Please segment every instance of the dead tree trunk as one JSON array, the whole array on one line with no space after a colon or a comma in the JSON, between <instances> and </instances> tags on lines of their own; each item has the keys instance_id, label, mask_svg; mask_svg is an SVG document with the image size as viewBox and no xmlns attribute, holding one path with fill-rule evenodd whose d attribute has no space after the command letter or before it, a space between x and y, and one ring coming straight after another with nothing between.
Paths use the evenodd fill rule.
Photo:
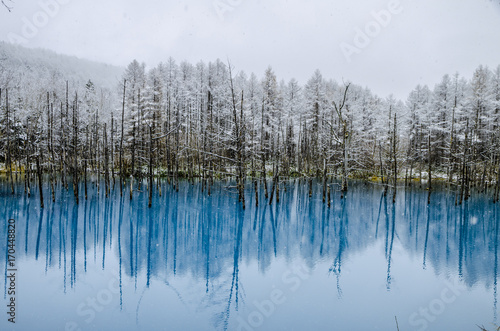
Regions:
<instances>
[{"instance_id":1,"label":"dead tree trunk","mask_svg":"<svg viewBox=\"0 0 500 331\"><path fill-rule=\"evenodd\" d=\"M126 85L126 80L124 80L123 89L122 113L121 122L121 133L120 142L119 161L120 183L120 196L124 195L123 194L123 185L124 181L123 170L123 151L124 129L124 117L125 107Z\"/></svg>"},{"instance_id":2,"label":"dead tree trunk","mask_svg":"<svg viewBox=\"0 0 500 331\"><path fill-rule=\"evenodd\" d=\"M41 208L44 208L43 190L42 181L42 171L40 165L40 155L38 155L36 161L37 169L37 173L39 188L40 200L40 204Z\"/></svg>"},{"instance_id":3,"label":"dead tree trunk","mask_svg":"<svg viewBox=\"0 0 500 331\"><path fill-rule=\"evenodd\" d=\"M78 105L78 95L76 94L75 98L75 102L73 106L73 163L73 188L76 204L79 204L79 189L78 184L79 186L78 171L78 160L77 156L78 152L78 121L77 117Z\"/></svg>"},{"instance_id":4,"label":"dead tree trunk","mask_svg":"<svg viewBox=\"0 0 500 331\"><path fill-rule=\"evenodd\" d=\"M100 193L101 177L101 172L102 160L100 147L101 143L99 137L99 127L98 116L98 112L97 110L95 117L94 126L95 124L95 130L94 128L95 136L96 160L96 164L97 180L96 185L97 183L97 191L98 195Z\"/></svg>"},{"instance_id":5,"label":"dead tree trunk","mask_svg":"<svg viewBox=\"0 0 500 331\"><path fill-rule=\"evenodd\" d=\"M48 122L49 134L48 145L50 157L50 170L49 168L50 175L50 179L49 177L51 189L52 201L55 202L55 198L54 175L54 168L53 164L55 159L55 155L53 145L53 104L50 104L50 109L48 109ZM49 93L47 93L47 101L49 105Z\"/></svg>"},{"instance_id":6,"label":"dead tree trunk","mask_svg":"<svg viewBox=\"0 0 500 331\"><path fill-rule=\"evenodd\" d=\"M431 164L431 135L429 131L428 140L428 204L430 204L431 193L432 189L432 176L431 169L432 171Z\"/></svg>"},{"instance_id":7,"label":"dead tree trunk","mask_svg":"<svg viewBox=\"0 0 500 331\"><path fill-rule=\"evenodd\" d=\"M271 191L271 193L269 201L269 205L271 205L273 200L275 190L276 186L276 175L274 175L273 179L273 183Z\"/></svg>"},{"instance_id":8,"label":"dead tree trunk","mask_svg":"<svg viewBox=\"0 0 500 331\"><path fill-rule=\"evenodd\" d=\"M329 209L331 206L331 195L330 191L331 191L330 185L327 185L327 198L328 202L327 203Z\"/></svg>"},{"instance_id":9,"label":"dead tree trunk","mask_svg":"<svg viewBox=\"0 0 500 331\"><path fill-rule=\"evenodd\" d=\"M462 204L463 200L467 200L468 191L469 190L465 188L468 186L467 180L467 176L468 170L467 172L468 160L467 162L468 154L468 150L469 148L468 143L469 125L469 121L467 118L466 123L465 135L464 144L463 156L462 165L462 173L461 184L460 199L459 203Z\"/></svg>"},{"instance_id":10,"label":"dead tree trunk","mask_svg":"<svg viewBox=\"0 0 500 331\"><path fill-rule=\"evenodd\" d=\"M103 135L104 139L104 157L105 177L105 196L107 197L109 196L110 188L109 167L109 153L108 149L107 128L107 123L104 123Z\"/></svg>"},{"instance_id":11,"label":"dead tree trunk","mask_svg":"<svg viewBox=\"0 0 500 331\"><path fill-rule=\"evenodd\" d=\"M85 159L84 162L84 191L85 199L86 201L88 197L87 192L87 159Z\"/></svg>"},{"instance_id":12,"label":"dead tree trunk","mask_svg":"<svg viewBox=\"0 0 500 331\"><path fill-rule=\"evenodd\" d=\"M6 130L7 142L6 147L7 151L6 160L11 190L11 194L15 194L12 172L12 164L11 153L10 138L11 132L10 125L10 121L9 104L8 89L6 89Z\"/></svg>"},{"instance_id":13,"label":"dead tree trunk","mask_svg":"<svg viewBox=\"0 0 500 331\"><path fill-rule=\"evenodd\" d=\"M495 193L494 202L498 202L499 201L500 189L500 156L499 154L498 160L498 164L497 177Z\"/></svg>"},{"instance_id":14,"label":"dead tree trunk","mask_svg":"<svg viewBox=\"0 0 500 331\"><path fill-rule=\"evenodd\" d=\"M398 172L397 165L397 156L396 152L397 142L397 117L395 113L394 115L394 119L393 140L393 149L392 147L393 152L393 156L394 168L393 167L394 174L394 178L393 199L393 203L397 202L396 201L397 183L397 170Z\"/></svg>"},{"instance_id":15,"label":"dead tree trunk","mask_svg":"<svg viewBox=\"0 0 500 331\"><path fill-rule=\"evenodd\" d=\"M279 169L279 165L277 165L276 168L276 202L279 203L280 201L280 180Z\"/></svg>"},{"instance_id":16,"label":"dead tree trunk","mask_svg":"<svg viewBox=\"0 0 500 331\"><path fill-rule=\"evenodd\" d=\"M149 130L150 141L149 148L149 165L148 169L149 185L148 190L149 192L148 207L151 208L152 204L153 182L153 137L152 128L150 125Z\"/></svg>"},{"instance_id":17,"label":"dead tree trunk","mask_svg":"<svg viewBox=\"0 0 500 331\"><path fill-rule=\"evenodd\" d=\"M255 206L258 207L259 203L258 190L258 186L257 181L258 180L254 179L254 183L255 197L255 202L256 200Z\"/></svg>"},{"instance_id":18,"label":"dead tree trunk","mask_svg":"<svg viewBox=\"0 0 500 331\"><path fill-rule=\"evenodd\" d=\"M114 191L115 177L115 172L114 155L115 151L114 142L114 120L113 111L111 114L111 130L110 134L111 146L110 144L111 149L110 153L111 159L110 163L111 165L111 177L113 181L113 189Z\"/></svg>"},{"instance_id":19,"label":"dead tree trunk","mask_svg":"<svg viewBox=\"0 0 500 331\"><path fill-rule=\"evenodd\" d=\"M324 204L326 200L327 182L327 172L326 157L324 160L323 178L323 202Z\"/></svg>"},{"instance_id":20,"label":"dead tree trunk","mask_svg":"<svg viewBox=\"0 0 500 331\"><path fill-rule=\"evenodd\" d=\"M346 103L348 90L350 85L349 83L345 88L344 92L343 99L339 105L333 100L333 105L336 112L338 116L340 125L342 125L342 151L343 155L342 162L342 181L341 188L342 196L343 198L348 189L348 158L349 148L348 144L351 138L348 131L347 126L347 120L343 118L343 109Z\"/></svg>"},{"instance_id":21,"label":"dead tree trunk","mask_svg":"<svg viewBox=\"0 0 500 331\"><path fill-rule=\"evenodd\" d=\"M236 160L238 169L237 182L238 191L239 195L239 200L243 205L243 209L245 209L244 186L245 175L243 168L244 164L243 163L243 123L243 103L244 97L242 91L240 113L239 120L238 118L234 88L233 83L231 67L230 63L228 63L230 81L230 85L232 98L233 117L235 129L235 133L237 154L237 160Z\"/></svg>"},{"instance_id":22,"label":"dead tree trunk","mask_svg":"<svg viewBox=\"0 0 500 331\"><path fill-rule=\"evenodd\" d=\"M31 152L31 127L29 123L29 120L27 118L26 125L28 131L27 134L27 139L26 158L25 179L25 194L26 192L29 198L31 195L31 182L30 184L31 178L30 179L31 173L31 160L30 156Z\"/></svg>"},{"instance_id":23,"label":"dead tree trunk","mask_svg":"<svg viewBox=\"0 0 500 331\"><path fill-rule=\"evenodd\" d=\"M380 141L379 143L379 155L380 163L381 177L381 181L383 185L384 189L383 193L385 198L386 194L387 196L388 186L388 178L384 180L384 175L385 175L383 162L382 155L382 149Z\"/></svg>"}]
</instances>

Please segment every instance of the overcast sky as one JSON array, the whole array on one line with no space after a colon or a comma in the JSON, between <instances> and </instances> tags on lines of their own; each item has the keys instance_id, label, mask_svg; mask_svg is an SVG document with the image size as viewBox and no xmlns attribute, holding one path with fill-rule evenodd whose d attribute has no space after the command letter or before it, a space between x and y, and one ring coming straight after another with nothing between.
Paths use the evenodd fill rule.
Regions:
<instances>
[{"instance_id":1,"label":"overcast sky","mask_svg":"<svg viewBox=\"0 0 500 331\"><path fill-rule=\"evenodd\" d=\"M194 0L188 1L132 0L49 0L33 1L13 0L11 13L0 7L0 40L19 42L29 47L42 47L62 53L107 63L125 66L134 58L152 67L171 56L179 62L185 60L192 62L230 59L235 68L262 77L265 69L270 65L280 79L296 78L302 85L311 77L315 69L320 69L324 77L339 81L346 80L368 87L383 98L391 93L403 100L417 84L427 84L432 88L444 74L458 71L468 79L478 65L483 64L493 68L500 64L500 0L303 0Z\"/></svg>"}]
</instances>

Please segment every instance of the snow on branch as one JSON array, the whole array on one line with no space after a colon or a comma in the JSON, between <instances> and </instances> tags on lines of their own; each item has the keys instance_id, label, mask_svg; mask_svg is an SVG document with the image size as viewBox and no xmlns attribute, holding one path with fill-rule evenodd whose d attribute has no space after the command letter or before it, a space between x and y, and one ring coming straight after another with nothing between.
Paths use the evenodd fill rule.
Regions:
<instances>
[{"instance_id":1,"label":"snow on branch","mask_svg":"<svg viewBox=\"0 0 500 331\"><path fill-rule=\"evenodd\" d=\"M12 11L13 7L11 7L5 3L5 0L1 0L2 5L10 12ZM12 0L8 0L6 1L12 2Z\"/></svg>"}]
</instances>

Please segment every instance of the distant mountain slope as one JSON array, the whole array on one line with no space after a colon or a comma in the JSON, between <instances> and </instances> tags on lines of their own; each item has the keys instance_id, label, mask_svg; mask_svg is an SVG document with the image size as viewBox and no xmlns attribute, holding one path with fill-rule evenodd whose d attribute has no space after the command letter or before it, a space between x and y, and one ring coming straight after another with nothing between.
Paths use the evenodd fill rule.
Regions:
<instances>
[{"instance_id":1,"label":"distant mountain slope","mask_svg":"<svg viewBox=\"0 0 500 331\"><path fill-rule=\"evenodd\" d=\"M77 58L78 57L58 54L52 51L43 49L32 49L4 42L0 42L0 67L22 72L26 69L56 72L65 79L73 81L86 82L91 79L95 85L105 88L115 89L122 76L125 68L110 65Z\"/></svg>"}]
</instances>

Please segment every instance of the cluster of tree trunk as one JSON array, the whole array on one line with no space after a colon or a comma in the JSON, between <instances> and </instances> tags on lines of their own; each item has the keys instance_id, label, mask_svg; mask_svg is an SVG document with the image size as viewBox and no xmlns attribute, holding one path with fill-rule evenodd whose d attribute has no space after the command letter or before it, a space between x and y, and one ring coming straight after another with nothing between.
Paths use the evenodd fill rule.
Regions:
<instances>
[{"instance_id":1,"label":"cluster of tree trunk","mask_svg":"<svg viewBox=\"0 0 500 331\"><path fill-rule=\"evenodd\" d=\"M12 193L16 192L14 183L22 173L25 193L30 195L33 185L37 182L43 207L43 185L50 189L52 201L56 188L72 189L77 203L81 197L87 198L87 182L91 181L107 196L112 189L118 188L123 196L128 188L130 198L147 186L150 207L154 192L161 195L161 177L178 190L180 178L199 179L209 196L214 180L231 178L236 184L227 188L234 190L245 208L245 189L254 188L255 204L259 203L259 184L264 187L264 195L260 201L279 202L282 183L294 177L306 178L311 193L314 177L322 185L323 202L330 204L332 192L345 198L350 178L370 179L382 183L385 194L391 189L394 203L398 186L427 185L430 203L434 181L441 178L456 195L456 204L464 202L473 192L490 192L495 203L500 197L500 66L494 71L479 66L471 80L445 75L432 92L427 86L417 86L404 103L393 98L381 99L367 89L348 83L339 84L323 78L318 70L303 88L294 80L279 83L272 69L268 68L260 82L253 73L249 78L242 72L234 75L231 64L220 62L194 65L184 62L179 65L171 59L146 72L145 65L133 61L128 67L118 89L111 91L97 88L90 80L83 86L68 81L34 85L23 81L12 88L7 80L0 89L0 158ZM333 179L339 179L340 185L334 184Z\"/></svg>"}]
</instances>

